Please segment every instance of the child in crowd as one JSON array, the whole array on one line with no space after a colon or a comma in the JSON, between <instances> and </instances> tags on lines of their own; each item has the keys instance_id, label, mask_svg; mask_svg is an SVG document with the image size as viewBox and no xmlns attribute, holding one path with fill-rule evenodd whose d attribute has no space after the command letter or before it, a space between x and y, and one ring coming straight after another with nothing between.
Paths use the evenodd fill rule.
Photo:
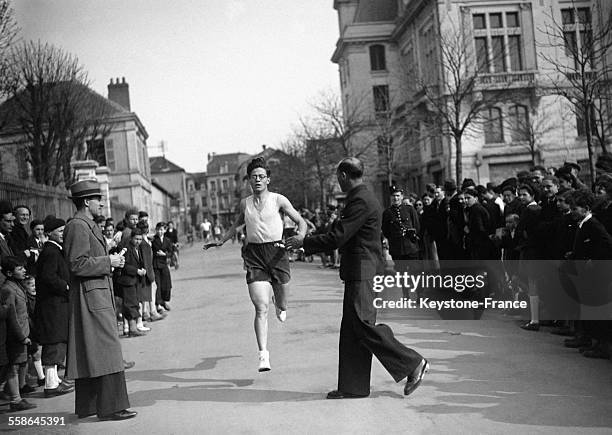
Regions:
<instances>
[{"instance_id":1,"label":"child in crowd","mask_svg":"<svg viewBox=\"0 0 612 435\"><path fill-rule=\"evenodd\" d=\"M36 281L34 277L27 274L22 283L23 288L26 290L27 307L30 331L30 339L32 342L28 347L28 356L31 360L36 372L38 386L43 386L45 383L45 377L41 360L42 349L38 342L37 331L36 326L34 321L35 317L36 295ZM23 394L27 394L36 390L29 385L24 381L25 384L20 386Z\"/></svg>"},{"instance_id":2,"label":"child in crowd","mask_svg":"<svg viewBox=\"0 0 612 435\"><path fill-rule=\"evenodd\" d=\"M26 274L26 270L21 260L13 256L5 256L2 261L1 266L6 279L0 290L0 305L7 305L9 310L7 334L6 339L6 347L8 359L8 366L6 370L6 376L2 377L6 379L5 391L9 396L11 411L18 411L31 409L37 406L21 398L20 385L25 384L25 380L27 357L27 346L32 343L29 338L30 334L26 292L21 283Z\"/></svg>"},{"instance_id":3,"label":"child in crowd","mask_svg":"<svg viewBox=\"0 0 612 435\"><path fill-rule=\"evenodd\" d=\"M156 297L156 303L158 310L163 312L163 310L169 311L170 309L168 302L170 301L172 286L170 272L168 265L168 258L172 255L173 249L173 243L165 236L166 224L160 221L156 226L156 234L152 242L153 258L153 265L155 276L155 280L157 288Z\"/></svg>"}]
</instances>

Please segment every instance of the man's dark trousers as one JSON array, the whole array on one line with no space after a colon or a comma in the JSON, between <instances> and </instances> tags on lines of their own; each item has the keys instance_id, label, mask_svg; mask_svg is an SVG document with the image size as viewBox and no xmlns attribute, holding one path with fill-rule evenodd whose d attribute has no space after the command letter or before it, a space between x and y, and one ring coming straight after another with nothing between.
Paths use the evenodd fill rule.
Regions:
<instances>
[{"instance_id":1,"label":"man's dark trousers","mask_svg":"<svg viewBox=\"0 0 612 435\"><path fill-rule=\"evenodd\" d=\"M376 309L373 304L375 295L372 289L372 281L368 280L361 281L345 281L345 287L343 305L343 314L340 333L338 391L359 395L368 395L370 391L370 380L372 355L373 353L397 383L405 378L417 368L423 358L419 353L403 345L395 338L391 328L383 324L376 325Z\"/></svg>"}]
</instances>

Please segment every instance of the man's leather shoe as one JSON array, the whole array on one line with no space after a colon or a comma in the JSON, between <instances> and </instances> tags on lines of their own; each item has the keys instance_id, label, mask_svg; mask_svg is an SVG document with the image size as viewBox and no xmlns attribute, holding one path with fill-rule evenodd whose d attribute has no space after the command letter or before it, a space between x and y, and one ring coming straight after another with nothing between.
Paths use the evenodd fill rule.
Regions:
<instances>
[{"instance_id":1,"label":"man's leather shoe","mask_svg":"<svg viewBox=\"0 0 612 435\"><path fill-rule=\"evenodd\" d=\"M522 329L530 331L539 331L540 327L540 325L539 323L529 322L521 326Z\"/></svg>"},{"instance_id":2,"label":"man's leather shoe","mask_svg":"<svg viewBox=\"0 0 612 435\"><path fill-rule=\"evenodd\" d=\"M128 409L120 411L114 413L107 416L100 417L100 420L123 420L135 417L137 413L138 412L127 410Z\"/></svg>"},{"instance_id":3,"label":"man's leather shoe","mask_svg":"<svg viewBox=\"0 0 612 435\"><path fill-rule=\"evenodd\" d=\"M27 400L23 399L19 402L15 403L10 403L10 410L13 411L22 411L32 409L37 407L37 405L30 403Z\"/></svg>"},{"instance_id":4,"label":"man's leather shoe","mask_svg":"<svg viewBox=\"0 0 612 435\"><path fill-rule=\"evenodd\" d=\"M127 361L123 360L124 368L124 370L130 369L134 367L135 366L135 362L133 361Z\"/></svg>"},{"instance_id":5,"label":"man's leather shoe","mask_svg":"<svg viewBox=\"0 0 612 435\"><path fill-rule=\"evenodd\" d=\"M52 397L61 395L73 392L75 388L74 385L70 386L63 383L62 383L56 388L50 389L46 389L45 387L44 391L45 397Z\"/></svg>"},{"instance_id":6,"label":"man's leather shoe","mask_svg":"<svg viewBox=\"0 0 612 435\"><path fill-rule=\"evenodd\" d=\"M364 398L369 396L369 394L361 395L350 393L344 392L337 390L332 390L334 391L330 391L327 395L327 399L343 399L360 398Z\"/></svg>"},{"instance_id":7,"label":"man's leather shoe","mask_svg":"<svg viewBox=\"0 0 612 435\"><path fill-rule=\"evenodd\" d=\"M404 395L408 395L412 393L420 384L425 374L429 369L429 364L426 359L422 359L421 363L417 367L408 377L404 389Z\"/></svg>"},{"instance_id":8,"label":"man's leather shoe","mask_svg":"<svg viewBox=\"0 0 612 435\"><path fill-rule=\"evenodd\" d=\"M136 337L144 336L148 335L144 332L137 330L133 331L129 331L128 334L129 337Z\"/></svg>"}]
</instances>

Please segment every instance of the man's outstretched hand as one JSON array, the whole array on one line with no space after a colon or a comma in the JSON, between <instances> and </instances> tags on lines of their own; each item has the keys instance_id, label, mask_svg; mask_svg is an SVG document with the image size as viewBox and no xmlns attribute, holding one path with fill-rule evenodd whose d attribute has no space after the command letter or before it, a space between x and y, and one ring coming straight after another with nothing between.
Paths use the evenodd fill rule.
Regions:
<instances>
[{"instance_id":1,"label":"man's outstretched hand","mask_svg":"<svg viewBox=\"0 0 612 435\"><path fill-rule=\"evenodd\" d=\"M206 250L213 247L219 247L223 245L223 242L219 241L212 241L214 242L207 243L203 246L203 250Z\"/></svg>"},{"instance_id":2,"label":"man's outstretched hand","mask_svg":"<svg viewBox=\"0 0 612 435\"><path fill-rule=\"evenodd\" d=\"M298 235L292 236L286 239L285 241L285 245L286 249L297 249L302 247L303 245L304 236L299 234Z\"/></svg>"}]
</instances>

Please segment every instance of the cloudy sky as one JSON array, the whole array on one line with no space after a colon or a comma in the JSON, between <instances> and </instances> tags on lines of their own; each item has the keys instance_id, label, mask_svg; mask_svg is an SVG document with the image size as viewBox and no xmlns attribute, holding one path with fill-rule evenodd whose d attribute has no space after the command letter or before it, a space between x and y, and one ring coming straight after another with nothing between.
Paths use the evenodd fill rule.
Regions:
<instances>
[{"instance_id":1,"label":"cloudy sky","mask_svg":"<svg viewBox=\"0 0 612 435\"><path fill-rule=\"evenodd\" d=\"M14 0L13 4L23 39L49 42L76 56L88 72L94 90L105 96L110 77L125 77L129 84L132 110L138 114L149 134L150 155L160 154L155 148L163 139L167 144L166 157L190 171L204 171L207 152L258 152L263 144L276 146L289 135L300 114L308 112L308 104L322 91L338 88L337 66L329 61L338 36L337 16L331 0Z\"/></svg>"}]
</instances>

